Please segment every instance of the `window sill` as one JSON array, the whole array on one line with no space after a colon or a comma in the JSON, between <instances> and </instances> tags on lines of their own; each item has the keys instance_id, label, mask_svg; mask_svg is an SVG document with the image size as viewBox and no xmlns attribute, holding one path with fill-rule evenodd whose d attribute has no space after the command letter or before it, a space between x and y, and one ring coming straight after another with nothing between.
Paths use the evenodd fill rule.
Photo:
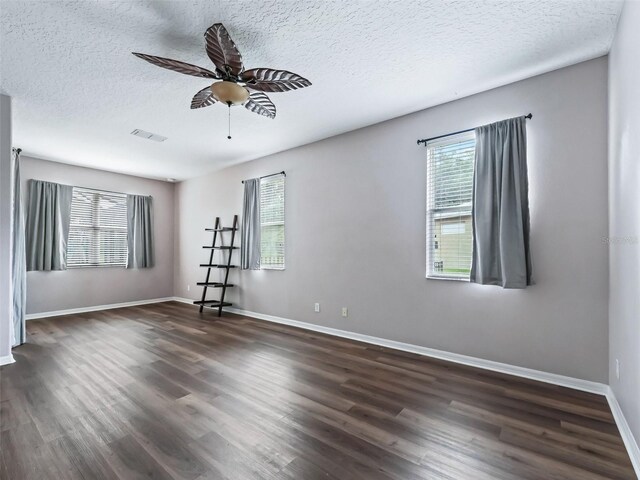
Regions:
<instances>
[{"instance_id":1,"label":"window sill","mask_svg":"<svg viewBox=\"0 0 640 480\"><path fill-rule=\"evenodd\" d=\"M67 266L67 270L85 269L90 268L96 268L100 269L105 268L119 268L126 269L126 265L74 265L72 266Z\"/></svg>"},{"instance_id":2,"label":"window sill","mask_svg":"<svg viewBox=\"0 0 640 480\"><path fill-rule=\"evenodd\" d=\"M467 277L461 277L445 276L427 275L426 278L428 280L442 280L449 281L464 282L469 283L470 279Z\"/></svg>"}]
</instances>

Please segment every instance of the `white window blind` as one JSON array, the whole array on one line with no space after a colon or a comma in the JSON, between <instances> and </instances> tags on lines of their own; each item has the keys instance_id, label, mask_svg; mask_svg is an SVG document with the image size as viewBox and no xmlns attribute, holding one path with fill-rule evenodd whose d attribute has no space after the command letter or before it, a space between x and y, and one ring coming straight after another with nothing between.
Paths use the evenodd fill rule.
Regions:
<instances>
[{"instance_id":1,"label":"white window blind","mask_svg":"<svg viewBox=\"0 0 640 480\"><path fill-rule=\"evenodd\" d=\"M261 256L260 267L263 269L272 269L283 270L285 267L285 213L284 209L285 191L285 175L277 175L261 179L260 186L260 211L261 233Z\"/></svg>"},{"instance_id":2,"label":"white window blind","mask_svg":"<svg viewBox=\"0 0 640 480\"><path fill-rule=\"evenodd\" d=\"M126 266L128 249L127 242L127 214L126 195L74 187L71 208L71 219L69 235L67 246L67 267Z\"/></svg>"},{"instance_id":3,"label":"white window blind","mask_svg":"<svg viewBox=\"0 0 640 480\"><path fill-rule=\"evenodd\" d=\"M427 277L468 279L471 267L472 245L472 200L475 145L475 136L473 131L434 140L427 144Z\"/></svg>"}]
</instances>

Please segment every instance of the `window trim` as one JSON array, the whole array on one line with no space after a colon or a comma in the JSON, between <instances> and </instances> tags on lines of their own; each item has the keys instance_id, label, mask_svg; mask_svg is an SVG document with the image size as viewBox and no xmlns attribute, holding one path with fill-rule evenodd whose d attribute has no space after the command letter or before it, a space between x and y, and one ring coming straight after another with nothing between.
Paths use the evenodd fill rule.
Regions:
<instances>
[{"instance_id":1,"label":"window trim","mask_svg":"<svg viewBox=\"0 0 640 480\"><path fill-rule=\"evenodd\" d=\"M94 232L101 231L120 231L124 230L125 234L125 244L127 252L124 259L124 263L110 264L103 263L81 264L70 264L68 260L69 256L69 248L71 232L74 226L69 224L69 237L66 244L67 263L66 268L70 270L89 268L126 268L128 261L128 228L126 214L125 210L125 225L123 229L118 229L111 227L106 227L102 228L96 225L95 219L92 215L92 225L89 227L79 227L82 229ZM125 199L125 208L126 210L126 200L127 194L124 193L78 186L73 186L73 190L90 193L94 195L103 195L115 197L120 197ZM73 207L73 198L72 205Z\"/></svg>"},{"instance_id":2,"label":"window trim","mask_svg":"<svg viewBox=\"0 0 640 480\"><path fill-rule=\"evenodd\" d=\"M425 218L426 222L425 234L425 278L428 280L440 280L462 282L470 283L470 275L462 276L458 274L445 274L432 271L433 262L431 257L432 251L430 243L433 233L430 218L430 207L429 164L429 152L428 148L433 145L443 145L463 142L472 139L474 140L474 152L476 147L475 140L475 130L470 130L434 139L425 143L427 149L426 172L425 176L426 184ZM471 221L472 249L473 247L473 217ZM471 212L473 208L473 201L472 199Z\"/></svg>"}]
</instances>

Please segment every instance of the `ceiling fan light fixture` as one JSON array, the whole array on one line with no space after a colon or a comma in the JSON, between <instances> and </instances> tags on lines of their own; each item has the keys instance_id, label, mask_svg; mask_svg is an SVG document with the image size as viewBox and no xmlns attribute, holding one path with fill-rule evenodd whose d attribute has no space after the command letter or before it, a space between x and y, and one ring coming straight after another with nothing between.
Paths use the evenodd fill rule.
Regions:
<instances>
[{"instance_id":1,"label":"ceiling fan light fixture","mask_svg":"<svg viewBox=\"0 0 640 480\"><path fill-rule=\"evenodd\" d=\"M244 104L249 98L249 93L247 89L233 82L225 81L217 82L212 84L211 89L212 93L216 100L225 104L238 105Z\"/></svg>"}]
</instances>

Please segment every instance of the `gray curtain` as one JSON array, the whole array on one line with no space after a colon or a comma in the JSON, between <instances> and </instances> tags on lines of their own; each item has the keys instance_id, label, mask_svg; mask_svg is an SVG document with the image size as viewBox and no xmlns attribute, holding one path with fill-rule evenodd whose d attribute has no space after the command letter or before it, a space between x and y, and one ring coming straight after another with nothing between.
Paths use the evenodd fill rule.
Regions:
<instances>
[{"instance_id":1,"label":"gray curtain","mask_svg":"<svg viewBox=\"0 0 640 480\"><path fill-rule=\"evenodd\" d=\"M241 268L256 270L260 269L260 239L261 235L260 220L260 210L259 206L260 198L260 178L244 180L243 219L241 233Z\"/></svg>"},{"instance_id":2,"label":"gray curtain","mask_svg":"<svg viewBox=\"0 0 640 480\"><path fill-rule=\"evenodd\" d=\"M475 166L473 190L473 227L474 243L470 281L481 284L500 285L505 288L524 288L531 283L531 265L529 241L529 220L528 187L526 148L526 117L519 117L476 128Z\"/></svg>"},{"instance_id":3,"label":"gray curtain","mask_svg":"<svg viewBox=\"0 0 640 480\"><path fill-rule=\"evenodd\" d=\"M19 151L15 150L14 167L14 192L13 223L12 279L13 297L13 331L14 337L12 346L16 346L25 343L26 339L25 317L26 309L26 266L25 243L25 228L22 203L20 169L20 155Z\"/></svg>"},{"instance_id":4,"label":"gray curtain","mask_svg":"<svg viewBox=\"0 0 640 480\"><path fill-rule=\"evenodd\" d=\"M153 216L152 197L148 196L131 195L127 195L127 221L128 243L128 253L127 268L150 268L154 266Z\"/></svg>"},{"instance_id":5,"label":"gray curtain","mask_svg":"<svg viewBox=\"0 0 640 480\"><path fill-rule=\"evenodd\" d=\"M54 183L36 180L28 180L28 208L26 226L26 263L28 271L39 270L66 270L66 248L69 232L71 205L73 187Z\"/></svg>"}]
</instances>

